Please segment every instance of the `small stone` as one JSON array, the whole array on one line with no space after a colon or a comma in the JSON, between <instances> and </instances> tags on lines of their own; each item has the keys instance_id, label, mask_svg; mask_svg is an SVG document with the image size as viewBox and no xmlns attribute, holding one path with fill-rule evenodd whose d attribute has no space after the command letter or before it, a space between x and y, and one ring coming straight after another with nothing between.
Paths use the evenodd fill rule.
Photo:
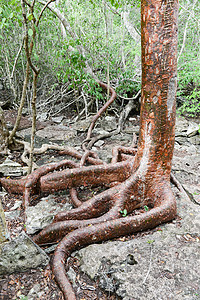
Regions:
<instances>
[{"instance_id":1,"label":"small stone","mask_svg":"<svg viewBox=\"0 0 200 300\"><path fill-rule=\"evenodd\" d=\"M21 206L22 202L23 201L15 201L15 203L13 207L9 209L11 210L10 211L16 210L17 209Z\"/></svg>"},{"instance_id":2,"label":"small stone","mask_svg":"<svg viewBox=\"0 0 200 300\"><path fill-rule=\"evenodd\" d=\"M189 125L189 126L186 133L188 137L191 137L197 134L199 129L199 124L198 124L194 122L190 122Z\"/></svg>"},{"instance_id":3,"label":"small stone","mask_svg":"<svg viewBox=\"0 0 200 300\"><path fill-rule=\"evenodd\" d=\"M52 223L54 215L61 211L71 209L72 206L68 203L64 204L58 203L55 200L55 196L51 195L47 196L49 197L42 198L40 202L37 205L33 206L29 206L26 210L26 230L28 234L33 234L38 231L42 229L51 223Z\"/></svg>"},{"instance_id":4,"label":"small stone","mask_svg":"<svg viewBox=\"0 0 200 300\"><path fill-rule=\"evenodd\" d=\"M94 145L98 147L101 147L105 142L102 140L98 140L100 141L97 141Z\"/></svg>"},{"instance_id":5,"label":"small stone","mask_svg":"<svg viewBox=\"0 0 200 300\"><path fill-rule=\"evenodd\" d=\"M9 242L0 245L0 275L9 274L16 272L24 272L30 269L39 268L37 267L46 266L49 262L49 258L43 250L30 239L25 233L21 233L19 236Z\"/></svg>"},{"instance_id":6,"label":"small stone","mask_svg":"<svg viewBox=\"0 0 200 300\"><path fill-rule=\"evenodd\" d=\"M20 211L18 210L13 211L5 212L5 216L7 220L14 220L20 216Z\"/></svg>"},{"instance_id":7,"label":"small stone","mask_svg":"<svg viewBox=\"0 0 200 300\"><path fill-rule=\"evenodd\" d=\"M48 116L47 112L43 112L45 113L40 113L38 117L38 120L41 122L45 121L46 119L47 121Z\"/></svg>"},{"instance_id":8,"label":"small stone","mask_svg":"<svg viewBox=\"0 0 200 300\"><path fill-rule=\"evenodd\" d=\"M0 165L0 173L4 174L2 175L5 176L21 176L23 173L23 169L20 164L8 158L6 158L6 160L1 164Z\"/></svg>"},{"instance_id":9,"label":"small stone","mask_svg":"<svg viewBox=\"0 0 200 300\"><path fill-rule=\"evenodd\" d=\"M58 117L52 117L52 121L55 123L60 124L64 118L64 116L60 116Z\"/></svg>"}]
</instances>

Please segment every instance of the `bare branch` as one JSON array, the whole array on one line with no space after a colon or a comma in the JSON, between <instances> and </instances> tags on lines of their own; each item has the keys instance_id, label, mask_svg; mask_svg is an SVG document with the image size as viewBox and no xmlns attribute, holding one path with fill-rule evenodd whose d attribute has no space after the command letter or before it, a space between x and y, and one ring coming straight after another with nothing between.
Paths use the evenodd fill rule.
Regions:
<instances>
[{"instance_id":1,"label":"bare branch","mask_svg":"<svg viewBox=\"0 0 200 300\"><path fill-rule=\"evenodd\" d=\"M50 3L57 1L55 0L49 0L44 6L41 11L37 21L36 23L36 27L38 27L39 23L40 20L44 11Z\"/></svg>"}]
</instances>

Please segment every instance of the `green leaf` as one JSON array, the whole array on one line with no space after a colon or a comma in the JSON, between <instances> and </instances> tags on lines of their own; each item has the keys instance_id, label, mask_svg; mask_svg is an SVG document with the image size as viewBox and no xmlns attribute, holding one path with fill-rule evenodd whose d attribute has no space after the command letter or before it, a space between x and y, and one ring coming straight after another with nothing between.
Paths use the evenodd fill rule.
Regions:
<instances>
[{"instance_id":1,"label":"green leaf","mask_svg":"<svg viewBox=\"0 0 200 300\"><path fill-rule=\"evenodd\" d=\"M127 216L127 210L125 209L123 210L121 210L120 212L124 218L125 217Z\"/></svg>"},{"instance_id":2,"label":"green leaf","mask_svg":"<svg viewBox=\"0 0 200 300\"><path fill-rule=\"evenodd\" d=\"M33 34L33 30L31 29L28 30L28 35L31 37Z\"/></svg>"},{"instance_id":3,"label":"green leaf","mask_svg":"<svg viewBox=\"0 0 200 300\"><path fill-rule=\"evenodd\" d=\"M152 244L156 241L154 240L148 240L147 243Z\"/></svg>"},{"instance_id":4,"label":"green leaf","mask_svg":"<svg viewBox=\"0 0 200 300\"><path fill-rule=\"evenodd\" d=\"M11 19L14 17L14 13L12 12L9 16L10 20Z\"/></svg>"},{"instance_id":5,"label":"green leaf","mask_svg":"<svg viewBox=\"0 0 200 300\"><path fill-rule=\"evenodd\" d=\"M29 22L30 21L33 19L33 15L31 14L29 14L27 18L28 18Z\"/></svg>"},{"instance_id":6,"label":"green leaf","mask_svg":"<svg viewBox=\"0 0 200 300\"><path fill-rule=\"evenodd\" d=\"M145 211L148 211L149 210L148 206L145 205L144 208Z\"/></svg>"}]
</instances>

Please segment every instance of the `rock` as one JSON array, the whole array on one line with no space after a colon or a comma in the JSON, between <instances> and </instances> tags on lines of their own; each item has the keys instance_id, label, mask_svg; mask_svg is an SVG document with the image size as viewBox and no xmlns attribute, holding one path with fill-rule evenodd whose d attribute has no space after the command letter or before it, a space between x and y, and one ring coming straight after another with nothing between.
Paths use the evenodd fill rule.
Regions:
<instances>
[{"instance_id":1,"label":"rock","mask_svg":"<svg viewBox=\"0 0 200 300\"><path fill-rule=\"evenodd\" d=\"M44 113L40 113L37 118L39 121L43 122L47 120L48 116L47 112L42 112Z\"/></svg>"},{"instance_id":2,"label":"rock","mask_svg":"<svg viewBox=\"0 0 200 300\"><path fill-rule=\"evenodd\" d=\"M64 117L65 116L60 116L56 117L52 117L52 121L55 123L59 124L63 121Z\"/></svg>"},{"instance_id":3,"label":"rock","mask_svg":"<svg viewBox=\"0 0 200 300\"><path fill-rule=\"evenodd\" d=\"M177 141L182 144L184 144L186 140L191 142L193 140L187 139L179 139L178 141L178 137L182 137L189 138L194 136L198 134L199 126L199 124L187 120L183 117L181 117L177 116L176 121L176 126L175 131L176 141Z\"/></svg>"},{"instance_id":4,"label":"rock","mask_svg":"<svg viewBox=\"0 0 200 300\"><path fill-rule=\"evenodd\" d=\"M36 285L35 283L29 292L27 296L28 298L28 300L43 299L41 298L44 293L45 292L40 290L42 289L39 283L36 283Z\"/></svg>"},{"instance_id":5,"label":"rock","mask_svg":"<svg viewBox=\"0 0 200 300\"><path fill-rule=\"evenodd\" d=\"M77 275L73 268L71 267L69 267L69 271L68 269L67 274L71 282L72 282L73 288L76 288L77 286L76 279Z\"/></svg>"},{"instance_id":6,"label":"rock","mask_svg":"<svg viewBox=\"0 0 200 300\"><path fill-rule=\"evenodd\" d=\"M109 163L111 162L112 156L112 150L109 148L105 149L104 147L101 148L97 150L96 148L96 152L98 153L99 158L103 160L104 162ZM94 148L93 146L92 150Z\"/></svg>"},{"instance_id":7,"label":"rock","mask_svg":"<svg viewBox=\"0 0 200 300\"><path fill-rule=\"evenodd\" d=\"M52 223L54 215L61 211L71 209L72 206L68 203L64 204L58 203L55 200L55 196L53 195L49 195L49 196L42 199L41 200L36 206L31 206L26 209L26 230L28 234L33 234L38 231L42 229L51 223Z\"/></svg>"},{"instance_id":8,"label":"rock","mask_svg":"<svg viewBox=\"0 0 200 300\"><path fill-rule=\"evenodd\" d=\"M18 210L13 211L5 212L5 216L7 220L14 220L20 216L20 211Z\"/></svg>"},{"instance_id":9,"label":"rock","mask_svg":"<svg viewBox=\"0 0 200 300\"><path fill-rule=\"evenodd\" d=\"M176 136L175 139L176 143L177 142L181 145L189 145L187 138L188 137L182 136Z\"/></svg>"},{"instance_id":10,"label":"rock","mask_svg":"<svg viewBox=\"0 0 200 300\"><path fill-rule=\"evenodd\" d=\"M76 137L76 131L68 128L69 127L61 126L48 126L41 130L38 130L35 134L41 138L50 140L55 141L66 141L72 138Z\"/></svg>"},{"instance_id":11,"label":"rock","mask_svg":"<svg viewBox=\"0 0 200 300\"><path fill-rule=\"evenodd\" d=\"M177 136L182 135L186 136L186 134L188 127L188 121L183 117L181 117L177 115L176 119L176 123L175 132Z\"/></svg>"},{"instance_id":12,"label":"rock","mask_svg":"<svg viewBox=\"0 0 200 300\"><path fill-rule=\"evenodd\" d=\"M200 176L200 158L199 156L192 153L188 154L184 154L186 155L183 157L179 157L175 155L173 156L172 165L172 170L175 171L183 171L187 172L190 176L196 171L195 177L196 177ZM196 183L198 183L197 181Z\"/></svg>"},{"instance_id":13,"label":"rock","mask_svg":"<svg viewBox=\"0 0 200 300\"><path fill-rule=\"evenodd\" d=\"M89 127L91 123L93 117L88 117L88 118L84 120L80 120L78 121L74 124L72 126L73 129L79 132L83 132L87 131L87 130Z\"/></svg>"},{"instance_id":14,"label":"rock","mask_svg":"<svg viewBox=\"0 0 200 300\"><path fill-rule=\"evenodd\" d=\"M102 129L107 131L111 131L116 129L117 127L116 118L113 116L106 116L106 117L100 120L101 126Z\"/></svg>"},{"instance_id":15,"label":"rock","mask_svg":"<svg viewBox=\"0 0 200 300\"><path fill-rule=\"evenodd\" d=\"M0 165L0 173L4 174L2 175L5 176L19 176L23 175L23 167L18 163L13 161L8 158L6 158L4 162L1 164Z\"/></svg>"},{"instance_id":16,"label":"rock","mask_svg":"<svg viewBox=\"0 0 200 300\"><path fill-rule=\"evenodd\" d=\"M200 295L200 271L199 267L200 263L200 221L199 206L185 200L182 197L178 202L178 211L179 221L175 220L168 224L164 224L155 230L141 236L125 242L119 241L112 241L98 245L94 244L77 252L76 255L80 260L81 270L94 279L99 279L100 286L109 292L114 292L124 300L145 300L158 299L163 300L168 299L172 300L193 299L198 299L197 294Z\"/></svg>"},{"instance_id":17,"label":"rock","mask_svg":"<svg viewBox=\"0 0 200 300\"><path fill-rule=\"evenodd\" d=\"M98 147L101 147L105 142L102 140L98 140L100 141L97 141L94 145Z\"/></svg>"},{"instance_id":18,"label":"rock","mask_svg":"<svg viewBox=\"0 0 200 300\"><path fill-rule=\"evenodd\" d=\"M139 133L139 128L141 128L137 125L135 126L126 127L124 130L125 133L131 134L135 133L137 136Z\"/></svg>"},{"instance_id":19,"label":"rock","mask_svg":"<svg viewBox=\"0 0 200 300\"><path fill-rule=\"evenodd\" d=\"M23 201L18 201L16 200L14 205L11 209L10 207L10 211L16 210L17 209L21 206L22 202Z\"/></svg>"},{"instance_id":20,"label":"rock","mask_svg":"<svg viewBox=\"0 0 200 300\"><path fill-rule=\"evenodd\" d=\"M175 142L175 149L178 150L183 151L181 152L186 152L187 154L189 153L193 155L193 154L197 154L200 153L200 148L197 144L196 146L192 144L188 145L189 144L185 145L180 145L179 143Z\"/></svg>"},{"instance_id":21,"label":"rock","mask_svg":"<svg viewBox=\"0 0 200 300\"><path fill-rule=\"evenodd\" d=\"M200 145L200 135L196 135L194 136L193 136L189 138L188 137L188 141L192 144L196 145Z\"/></svg>"},{"instance_id":22,"label":"rock","mask_svg":"<svg viewBox=\"0 0 200 300\"><path fill-rule=\"evenodd\" d=\"M3 88L2 90L0 87L0 105L3 110L10 109L12 106L14 98L11 91ZM0 82L0 86L1 88L1 84Z\"/></svg>"},{"instance_id":23,"label":"rock","mask_svg":"<svg viewBox=\"0 0 200 300\"><path fill-rule=\"evenodd\" d=\"M189 137L191 137L197 134L199 129L199 124L198 124L194 122L189 122L189 125L187 129L186 135Z\"/></svg>"},{"instance_id":24,"label":"rock","mask_svg":"<svg viewBox=\"0 0 200 300\"><path fill-rule=\"evenodd\" d=\"M105 135L109 134L109 131L103 130L104 129L99 129L95 128L93 131L93 134L96 135Z\"/></svg>"},{"instance_id":25,"label":"rock","mask_svg":"<svg viewBox=\"0 0 200 300\"><path fill-rule=\"evenodd\" d=\"M17 237L9 242L0 245L0 275L9 274L16 272L24 272L30 269L34 269L42 266L46 266L49 262L49 258L43 250L38 246L24 233L22 233Z\"/></svg>"},{"instance_id":26,"label":"rock","mask_svg":"<svg viewBox=\"0 0 200 300\"><path fill-rule=\"evenodd\" d=\"M19 217L20 215L20 210L17 209L20 208L20 207L22 203L22 201L15 201L15 202L14 206L10 208L10 211L5 212L6 219L9 220L7 219L13 220Z\"/></svg>"}]
</instances>

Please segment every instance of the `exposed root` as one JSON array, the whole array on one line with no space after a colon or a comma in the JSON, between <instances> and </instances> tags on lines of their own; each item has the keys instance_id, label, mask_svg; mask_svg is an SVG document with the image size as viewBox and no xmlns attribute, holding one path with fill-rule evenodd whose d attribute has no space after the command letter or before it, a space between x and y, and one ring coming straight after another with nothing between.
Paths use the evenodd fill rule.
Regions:
<instances>
[{"instance_id":1,"label":"exposed root","mask_svg":"<svg viewBox=\"0 0 200 300\"><path fill-rule=\"evenodd\" d=\"M74 207L79 207L82 203L83 202L79 200L77 194L77 190L75 188L71 188L70 191L71 201Z\"/></svg>"},{"instance_id":2,"label":"exposed root","mask_svg":"<svg viewBox=\"0 0 200 300\"><path fill-rule=\"evenodd\" d=\"M111 98L94 117L83 145L84 154L69 147L61 147L57 145L44 145L38 149L34 149L34 154L40 154L50 149L59 150L61 155L68 155L80 161L65 160L45 166L40 167L27 177L16 180L5 178L0 179L2 184L10 193L23 193L24 205L25 209L30 205L32 196L43 192L50 193L57 191L69 189L74 209L58 213L54 218L53 222L34 237L34 241L41 245L61 241L56 250L53 262L53 270L56 279L64 294L65 299L75 300L76 296L65 273L65 261L73 251L89 244L110 239L144 230L153 228L159 224L172 220L176 214L176 203L170 185L169 176L171 170L169 162L162 159L163 153L170 160L169 154L172 149L168 146L162 151L155 147L155 142L151 143L151 136L150 136L152 116L149 123L145 123L142 133L145 137L145 142L136 151L136 135L130 148L120 146L113 148L111 164L105 164L94 152L89 150L97 139L90 137L96 121L109 105L114 101L117 93L110 87ZM78 186L99 186L109 188L85 201L79 199L77 191ZM22 141L27 154L29 151L29 144ZM139 214L134 214L134 209L140 209ZM121 214L125 209L127 213L126 217ZM99 83L103 88L107 89L107 85ZM144 206L148 206L148 211L144 211Z\"/></svg>"},{"instance_id":3,"label":"exposed root","mask_svg":"<svg viewBox=\"0 0 200 300\"><path fill-rule=\"evenodd\" d=\"M65 262L72 252L84 246L104 240L104 241L110 239L129 234L132 234L141 230L149 229L153 228L161 223L169 221L175 217L176 213L176 206L174 197L168 184L163 190L163 194L161 196L163 201L158 201L157 205L151 210L144 213L144 214L122 218L117 218L113 220L102 222L98 224L87 226L83 228L77 229L67 235L63 239L59 244L55 252L53 263L53 272L58 283L60 287L63 292L65 299L71 300L75 300L76 297L69 280L66 275Z\"/></svg>"},{"instance_id":4,"label":"exposed root","mask_svg":"<svg viewBox=\"0 0 200 300\"><path fill-rule=\"evenodd\" d=\"M185 199L193 202L198 205L200 205L200 202L196 201L193 196L193 195L186 191L185 189L178 180L172 172L171 175L171 180L173 184L177 187L179 191Z\"/></svg>"}]
</instances>

